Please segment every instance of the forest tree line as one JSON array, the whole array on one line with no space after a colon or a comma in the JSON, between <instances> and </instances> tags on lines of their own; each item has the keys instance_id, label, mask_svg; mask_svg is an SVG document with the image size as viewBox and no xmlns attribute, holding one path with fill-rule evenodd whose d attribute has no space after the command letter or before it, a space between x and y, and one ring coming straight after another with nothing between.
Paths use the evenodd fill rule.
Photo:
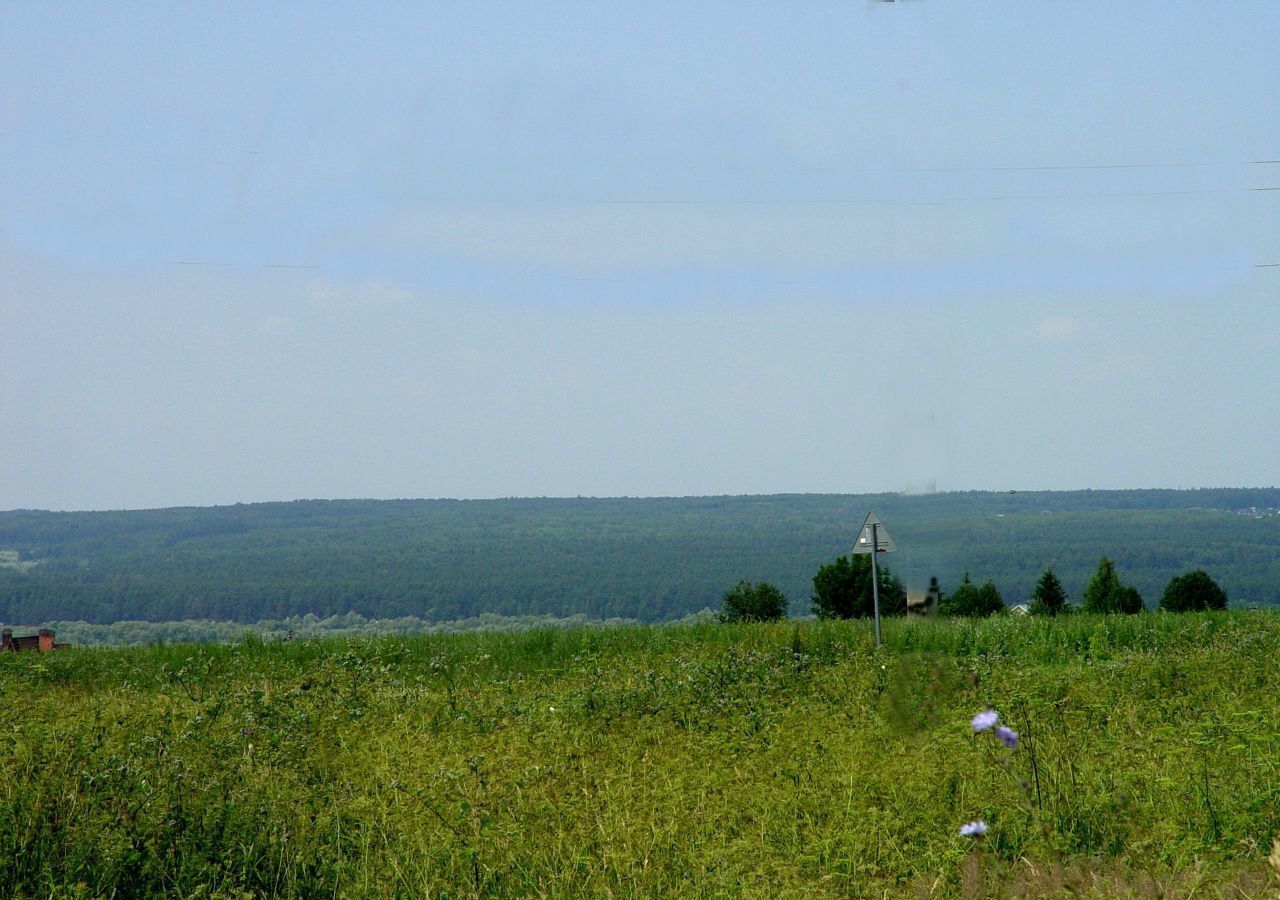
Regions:
<instances>
[{"instance_id":1,"label":"forest tree line","mask_svg":"<svg viewBox=\"0 0 1280 900\"><path fill-rule=\"evenodd\" d=\"M911 601L900 579L886 563L874 568L868 555L848 555L821 566L813 578L812 613L822 619L846 619L911 615L980 618L1013 612L1036 616L1063 616L1077 611L1094 615L1137 614L1149 608L1138 590L1121 579L1111 558L1102 557L1077 606L1072 603L1053 569L1045 569L1033 590L1030 603L1010 607L991 578L977 585L966 571L956 589L944 593L936 577L931 578L927 592ZM790 604L779 587L765 580L755 584L743 579L725 593L717 619L722 622L766 622L786 619ZM1171 578L1156 605L1160 611L1177 613L1226 610L1229 600L1222 588L1206 571L1196 569Z\"/></svg>"},{"instance_id":2,"label":"forest tree line","mask_svg":"<svg viewBox=\"0 0 1280 900\"><path fill-rule=\"evenodd\" d=\"M29 624L53 620L114 621L210 619L245 623L300 615L459 620L485 614L669 621L720 604L726 588L743 578L774 583L791 601L791 613L807 613L814 572L848 549L866 511L875 510L898 540L891 566L909 589L923 591L932 575L956 586L966 570L994 580L1007 602L1027 602L1044 568L1052 568L1070 593L1079 596L1100 556L1109 555L1142 597L1157 598L1170 578L1195 568L1210 572L1236 605L1280 603L1280 489L1182 491L973 492L927 495L781 495L708 498L346 501L309 501L163 510L59 513L23 510L0 512L0 622Z\"/></svg>"}]
</instances>

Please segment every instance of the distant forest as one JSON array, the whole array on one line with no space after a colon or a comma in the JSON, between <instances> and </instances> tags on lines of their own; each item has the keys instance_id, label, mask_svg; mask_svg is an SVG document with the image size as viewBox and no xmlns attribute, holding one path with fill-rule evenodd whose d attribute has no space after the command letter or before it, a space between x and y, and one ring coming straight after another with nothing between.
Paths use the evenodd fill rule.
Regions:
<instances>
[{"instance_id":1,"label":"distant forest","mask_svg":"<svg viewBox=\"0 0 1280 900\"><path fill-rule=\"evenodd\" d=\"M615 618L665 622L719 604L724 592L742 579L769 581L784 589L795 613L808 612L812 577L820 566L847 552L866 511L877 512L900 550L884 559L911 591L921 591L935 574L947 591L968 572L976 582L992 578L1008 603L1025 602L1043 569L1053 567L1074 604L1104 553L1153 608L1169 578L1198 567L1210 572L1236 605L1280 604L1280 489L963 493L925 495L784 495L699 498L313 501L137 511L55 513L23 510L0 512L0 622L216 619L245 623L310 613L321 617L352 612L371 618L417 617L438 622L485 615Z\"/></svg>"}]
</instances>

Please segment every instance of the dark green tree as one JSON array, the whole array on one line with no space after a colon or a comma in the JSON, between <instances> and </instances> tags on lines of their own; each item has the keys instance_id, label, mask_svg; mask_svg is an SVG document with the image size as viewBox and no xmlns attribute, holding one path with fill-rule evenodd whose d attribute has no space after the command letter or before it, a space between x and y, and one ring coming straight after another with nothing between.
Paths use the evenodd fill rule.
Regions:
<instances>
[{"instance_id":1,"label":"dark green tree","mask_svg":"<svg viewBox=\"0 0 1280 900\"><path fill-rule=\"evenodd\" d=\"M1035 586L1029 612L1034 615L1055 616L1069 611L1066 594L1059 580L1051 568L1047 568Z\"/></svg>"},{"instance_id":2,"label":"dark green tree","mask_svg":"<svg viewBox=\"0 0 1280 900\"><path fill-rule=\"evenodd\" d=\"M1133 587L1122 584L1117 574L1112 560L1104 556L1100 561L1098 568L1085 590L1082 611L1092 613L1123 613L1130 614L1140 612L1145 608L1140 595Z\"/></svg>"},{"instance_id":3,"label":"dark green tree","mask_svg":"<svg viewBox=\"0 0 1280 900\"><path fill-rule=\"evenodd\" d=\"M1203 570L1195 570L1174 578L1167 584L1159 605L1161 609L1173 612L1179 612L1226 609L1227 604L1227 596L1217 583Z\"/></svg>"},{"instance_id":4,"label":"dark green tree","mask_svg":"<svg viewBox=\"0 0 1280 900\"><path fill-rule=\"evenodd\" d=\"M976 586L971 582L970 574L966 571L959 586L949 593L941 595L939 605L939 614L945 616L951 616L968 615L966 611L976 606Z\"/></svg>"},{"instance_id":5,"label":"dark green tree","mask_svg":"<svg viewBox=\"0 0 1280 900\"><path fill-rule=\"evenodd\" d=\"M1084 591L1082 610L1089 613L1106 613L1115 612L1113 596L1119 593L1121 585L1112 560L1104 556L1100 561L1098 568Z\"/></svg>"},{"instance_id":6,"label":"dark green tree","mask_svg":"<svg viewBox=\"0 0 1280 900\"><path fill-rule=\"evenodd\" d=\"M766 580L754 585L745 579L724 594L721 611L718 616L721 622L777 621L786 617L788 602L782 591Z\"/></svg>"},{"instance_id":7,"label":"dark green tree","mask_svg":"<svg viewBox=\"0 0 1280 900\"><path fill-rule=\"evenodd\" d=\"M988 616L1006 612L1007 608L1002 596L991 579L988 579L978 590L977 616Z\"/></svg>"},{"instance_id":8,"label":"dark green tree","mask_svg":"<svg viewBox=\"0 0 1280 900\"><path fill-rule=\"evenodd\" d=\"M1141 596L1137 589L1129 585L1122 585L1116 597L1116 611L1125 614L1135 614L1145 611L1145 605Z\"/></svg>"},{"instance_id":9,"label":"dark green tree","mask_svg":"<svg viewBox=\"0 0 1280 900\"><path fill-rule=\"evenodd\" d=\"M990 579L981 586L973 584L967 571L960 585L952 592L941 599L939 612L943 615L970 617L985 617L1005 610L1005 605L999 591Z\"/></svg>"},{"instance_id":10,"label":"dark green tree","mask_svg":"<svg viewBox=\"0 0 1280 900\"><path fill-rule=\"evenodd\" d=\"M814 591L811 599L814 612L821 618L859 618L872 616L874 611L870 556L866 554L839 557L831 563L823 565L813 579ZM906 592L901 582L881 560L877 562L881 616L904 615L906 610Z\"/></svg>"}]
</instances>

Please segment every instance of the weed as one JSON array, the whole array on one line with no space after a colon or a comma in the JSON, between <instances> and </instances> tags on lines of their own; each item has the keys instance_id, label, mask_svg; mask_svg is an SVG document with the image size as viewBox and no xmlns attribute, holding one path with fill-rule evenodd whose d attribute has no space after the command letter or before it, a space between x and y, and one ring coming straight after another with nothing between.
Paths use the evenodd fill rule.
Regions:
<instances>
[{"instance_id":1,"label":"weed","mask_svg":"<svg viewBox=\"0 0 1280 900\"><path fill-rule=\"evenodd\" d=\"M1113 896L1165 892L1261 896L1272 873L1265 856L1280 828L1280 691L1280 618L1264 613L1233 612L1099 619L886 622L881 652L864 622L614 628L90 650L0 658L0 694L9 713L0 734L0 881L16 896L751 896L1000 894ZM993 764L975 766L969 718L988 706L1007 715L977 736ZM961 822L982 823L981 851L957 832Z\"/></svg>"}]
</instances>

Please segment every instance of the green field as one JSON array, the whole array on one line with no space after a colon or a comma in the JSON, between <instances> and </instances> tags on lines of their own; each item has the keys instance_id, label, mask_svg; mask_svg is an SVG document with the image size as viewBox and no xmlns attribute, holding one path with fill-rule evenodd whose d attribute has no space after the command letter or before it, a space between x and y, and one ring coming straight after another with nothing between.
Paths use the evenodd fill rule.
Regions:
<instances>
[{"instance_id":1,"label":"green field","mask_svg":"<svg viewBox=\"0 0 1280 900\"><path fill-rule=\"evenodd\" d=\"M1209 614L886 623L884 650L876 651L866 623L817 621L763 626L692 625L65 651L0 658L0 691L7 714L0 743L0 882L20 896L401 896L405 897L668 896L1272 896L1279 881L1266 859L1280 825L1280 617L1270 611ZM968 725L972 715L991 705L1022 737L1011 753ZM990 828L984 839L960 837L959 825L981 817Z\"/></svg>"}]
</instances>

